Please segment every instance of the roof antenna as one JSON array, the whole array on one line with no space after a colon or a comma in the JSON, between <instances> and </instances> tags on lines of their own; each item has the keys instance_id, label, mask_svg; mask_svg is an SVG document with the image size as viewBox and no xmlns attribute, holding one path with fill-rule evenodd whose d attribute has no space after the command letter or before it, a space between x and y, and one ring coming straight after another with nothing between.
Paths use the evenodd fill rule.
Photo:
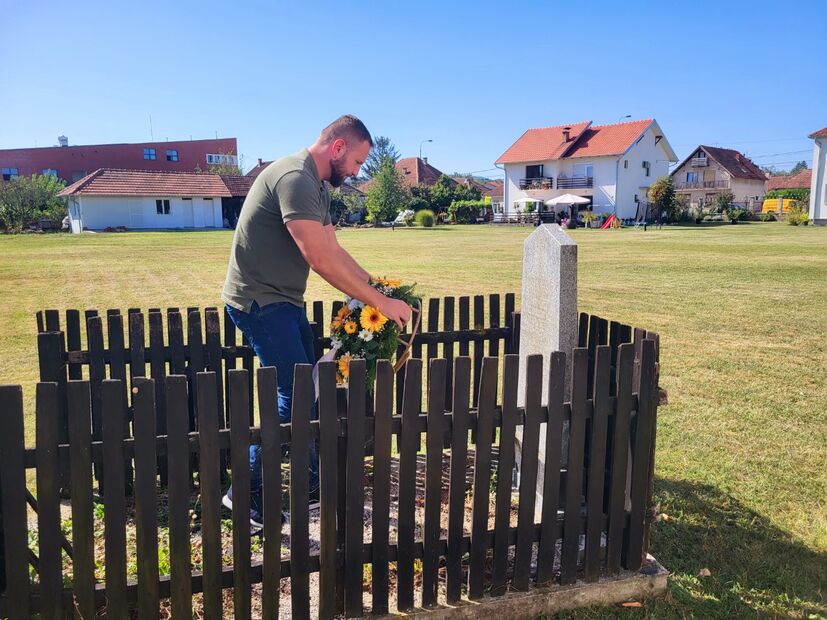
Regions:
<instances>
[{"instance_id":1,"label":"roof antenna","mask_svg":"<svg viewBox=\"0 0 827 620\"><path fill-rule=\"evenodd\" d=\"M154 141L154 136L153 131L151 114L149 114L149 124L151 137L151 141Z\"/></svg>"}]
</instances>

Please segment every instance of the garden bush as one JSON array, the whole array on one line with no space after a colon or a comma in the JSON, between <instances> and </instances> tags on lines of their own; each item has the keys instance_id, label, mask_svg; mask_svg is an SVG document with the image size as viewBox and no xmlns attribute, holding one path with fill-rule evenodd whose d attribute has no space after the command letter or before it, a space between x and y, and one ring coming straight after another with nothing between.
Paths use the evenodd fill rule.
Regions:
<instances>
[{"instance_id":1,"label":"garden bush","mask_svg":"<svg viewBox=\"0 0 827 620\"><path fill-rule=\"evenodd\" d=\"M432 227L435 225L436 219L433 211L426 209L422 209L416 213L415 217L415 221L420 225L424 227Z\"/></svg>"}]
</instances>

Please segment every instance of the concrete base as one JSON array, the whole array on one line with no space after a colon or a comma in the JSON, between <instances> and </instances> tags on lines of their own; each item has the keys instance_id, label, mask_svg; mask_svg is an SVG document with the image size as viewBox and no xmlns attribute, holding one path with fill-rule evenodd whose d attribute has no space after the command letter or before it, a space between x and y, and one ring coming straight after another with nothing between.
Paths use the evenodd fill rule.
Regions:
<instances>
[{"instance_id":1,"label":"concrete base","mask_svg":"<svg viewBox=\"0 0 827 620\"><path fill-rule=\"evenodd\" d=\"M512 618L528 618L551 614L570 609L600 605L605 606L663 595L667 587L668 571L650 555L643 567L638 573L623 572L615 578L603 578L597 583L588 583L579 580L573 585L531 589L527 592L510 592L503 596L494 598L488 597L474 601L463 600L458 606L441 606L426 610L419 608L407 613L384 616L380 618L418 617L439 620L473 619L478 620L502 620Z\"/></svg>"}]
</instances>

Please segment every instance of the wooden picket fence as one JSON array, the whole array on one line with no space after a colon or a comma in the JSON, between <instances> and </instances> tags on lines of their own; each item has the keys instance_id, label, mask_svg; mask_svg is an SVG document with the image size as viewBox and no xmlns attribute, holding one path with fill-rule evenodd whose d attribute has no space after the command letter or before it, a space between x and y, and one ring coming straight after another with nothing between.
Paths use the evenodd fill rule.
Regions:
<instances>
[{"instance_id":1,"label":"wooden picket fence","mask_svg":"<svg viewBox=\"0 0 827 620\"><path fill-rule=\"evenodd\" d=\"M243 345L216 343L218 311L206 311L206 344L199 336L197 311L188 313L189 343L180 343L175 312L168 313L169 345L150 314L150 345L141 349L136 326L128 347L118 340L119 314L108 312L109 348L103 349L99 317L89 316L88 348L56 331L39 334L42 373L58 375L36 386L36 448L24 448L22 390L17 386L0 386L0 479L6 586L0 604L3 617L58 617L74 609L84 619L100 613L155 618L162 603L177 617L191 617L194 606L207 617L251 617L255 584L261 583L261 617L278 617L280 580L289 580L291 617L310 617L311 599L318 596L318 617L351 616L474 599L527 589L530 584L571 584L578 576L590 581L641 567L648 544L659 369L657 335L581 314L579 347L573 351L570 399L564 403L566 357L557 351L545 369L541 355L528 358L525 407L517 407L518 360L514 346L519 321L492 333L460 328L456 348L435 323L423 348L448 342L451 356L411 360L404 375L394 375L388 362L380 362L373 399L366 388L364 364L354 362L346 391L336 388L334 363L321 365L318 420L310 420L314 399L309 365L295 367L292 423L278 425L275 368L251 368ZM289 556L282 555L280 536L264 537L261 559L251 560L247 452L251 442L263 446L265 532L281 531L282 499L290 501ZM311 439L319 442L321 497L319 549L311 554L309 544L307 451L288 448L307 445ZM234 495L231 566L222 560L220 497L227 485L225 464L231 470ZM95 465L104 513L104 575L95 579L94 500ZM159 572L159 501L167 499L170 574ZM519 491L512 497L511 472L515 464L514 436L523 427ZM59 507L61 488L71 496L71 533L62 533ZM27 529L27 505L37 510L37 544L30 547ZM461 347L496 340L498 344L479 360ZM201 564L193 570L192 526L200 528ZM417 471L419 459L424 459L424 510L419 511ZM544 472L538 472L539 427L546 423ZM36 469L37 499L26 489L26 469ZM535 516L535 490L541 473L544 504ZM137 555L137 571L127 575L127 552ZM252 427L253 396L260 412L261 427ZM547 405L542 405L543 374L549 375ZM232 588L232 611L225 607L223 589ZM127 521L134 525L135 542L127 546ZM365 518L365 493L373 500L370 516ZM196 523L189 512L194 501L201 507ZM370 597L362 592L366 571L370 577ZM309 588L312 573L318 573L318 592ZM129 326L138 325L140 313L130 312ZM281 464L284 447L289 450L289 466ZM392 462L398 471L392 496ZM48 368L59 353L63 366ZM282 473L290 482L283 499ZM150 378L137 374L150 363ZM443 477L443 457L451 462Z\"/></svg>"}]
</instances>

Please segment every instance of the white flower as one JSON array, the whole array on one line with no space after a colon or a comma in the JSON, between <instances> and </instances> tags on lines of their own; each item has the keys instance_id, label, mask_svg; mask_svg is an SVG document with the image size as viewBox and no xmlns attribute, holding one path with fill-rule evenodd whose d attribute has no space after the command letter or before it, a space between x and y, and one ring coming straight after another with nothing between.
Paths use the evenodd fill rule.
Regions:
<instances>
[{"instance_id":1,"label":"white flower","mask_svg":"<svg viewBox=\"0 0 827 620\"><path fill-rule=\"evenodd\" d=\"M359 332L358 337L363 340L363 341L368 342L372 340L374 336L372 332L363 329Z\"/></svg>"},{"instance_id":2,"label":"white flower","mask_svg":"<svg viewBox=\"0 0 827 620\"><path fill-rule=\"evenodd\" d=\"M343 343L342 342L342 341L334 337L335 338L331 338L331 345L332 349L337 350L341 348Z\"/></svg>"},{"instance_id":3,"label":"white flower","mask_svg":"<svg viewBox=\"0 0 827 620\"><path fill-rule=\"evenodd\" d=\"M356 309L360 309L366 305L362 302L356 299L351 299L348 303L348 307L351 311Z\"/></svg>"}]
</instances>

